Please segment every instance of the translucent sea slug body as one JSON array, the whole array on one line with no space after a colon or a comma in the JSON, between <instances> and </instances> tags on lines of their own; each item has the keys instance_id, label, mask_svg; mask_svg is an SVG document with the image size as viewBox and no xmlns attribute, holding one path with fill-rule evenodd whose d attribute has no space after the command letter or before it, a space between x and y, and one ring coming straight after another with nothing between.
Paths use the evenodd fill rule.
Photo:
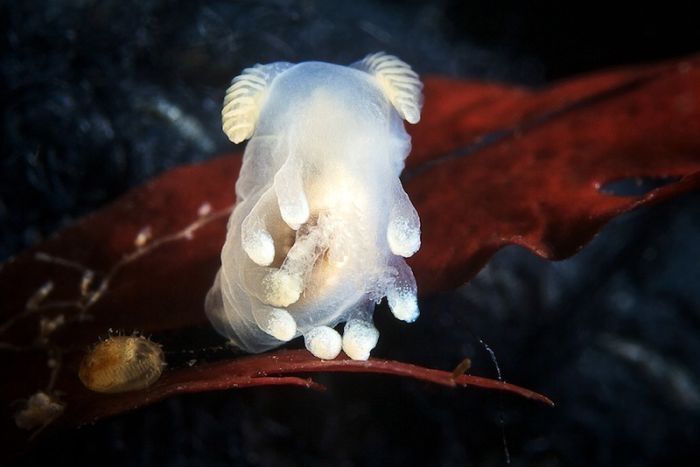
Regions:
<instances>
[{"instance_id":1,"label":"translucent sea slug body","mask_svg":"<svg viewBox=\"0 0 700 467\"><path fill-rule=\"evenodd\" d=\"M411 146L402 119L415 123L419 120L422 86L416 74L398 58L376 53L348 67L318 62L259 64L235 78L226 96L222 113L224 130L233 142L250 138L236 186L237 204L229 220L227 238L221 254L222 266L206 299L206 312L217 330L239 347L252 353L270 349L302 334L307 348L319 358L335 358L342 348L350 358L367 360L380 335L372 323L373 306L386 296L394 316L409 323L418 317L415 279L404 259L417 251L420 245L420 225L418 216L398 179ZM343 338L332 327L345 321Z\"/></svg>"}]
</instances>

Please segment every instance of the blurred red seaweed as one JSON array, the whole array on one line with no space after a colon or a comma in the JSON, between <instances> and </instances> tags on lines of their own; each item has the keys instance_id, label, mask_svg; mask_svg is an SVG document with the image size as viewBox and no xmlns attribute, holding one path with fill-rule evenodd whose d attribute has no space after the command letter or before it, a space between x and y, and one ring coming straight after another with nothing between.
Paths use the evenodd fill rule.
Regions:
<instances>
[{"instance_id":1,"label":"blurred red seaweed","mask_svg":"<svg viewBox=\"0 0 700 467\"><path fill-rule=\"evenodd\" d=\"M497 249L515 243L553 260L574 254L610 219L629 210L700 188L700 58L692 57L684 60L591 75L536 91L489 84L428 77L422 123L411 129L414 148L403 177L406 189L422 218L423 246L411 262L422 296L449 289L471 279ZM87 348L113 329L145 333L173 332L204 323L203 298L217 270L227 215L234 200L234 183L242 160L238 154L171 170L2 265L0 272L0 368L2 372L0 423L3 439L8 443L29 437L15 427L13 413L33 394L42 390L60 399L66 410L51 426L60 427L86 423L144 405L174 394L253 386L287 384L319 389L319 384L296 375L313 372L358 372L392 374L449 386L471 385L509 391L548 403L545 396L497 381L374 358L367 362L317 360L304 351L288 350L167 369L160 381L146 390L110 395L91 393L77 380L78 365ZM601 189L611 182L645 177L675 179L640 196L616 196Z\"/></svg>"}]
</instances>

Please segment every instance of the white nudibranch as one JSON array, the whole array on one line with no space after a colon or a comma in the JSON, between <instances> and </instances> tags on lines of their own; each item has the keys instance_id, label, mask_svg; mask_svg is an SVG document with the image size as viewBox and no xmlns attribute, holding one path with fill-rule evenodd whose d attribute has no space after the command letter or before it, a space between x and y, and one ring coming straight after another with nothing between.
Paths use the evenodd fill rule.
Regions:
<instances>
[{"instance_id":1,"label":"white nudibranch","mask_svg":"<svg viewBox=\"0 0 700 467\"><path fill-rule=\"evenodd\" d=\"M221 255L222 265L205 300L206 313L216 329L243 350L256 353L268 350L303 334L307 349L320 359L334 359L342 349L352 359L366 360L380 337L372 322L374 306L385 297L397 319L412 323L419 315L414 275L404 259L414 254L420 246L420 220L399 179L411 145L401 119L417 124L422 104L422 83L409 65L392 56L377 52L348 67L319 62L289 63L281 62L244 69L227 90L222 115L224 133L236 144L250 138L236 186L237 204L229 220L226 240ZM345 322L343 338L332 327Z\"/></svg>"}]
</instances>

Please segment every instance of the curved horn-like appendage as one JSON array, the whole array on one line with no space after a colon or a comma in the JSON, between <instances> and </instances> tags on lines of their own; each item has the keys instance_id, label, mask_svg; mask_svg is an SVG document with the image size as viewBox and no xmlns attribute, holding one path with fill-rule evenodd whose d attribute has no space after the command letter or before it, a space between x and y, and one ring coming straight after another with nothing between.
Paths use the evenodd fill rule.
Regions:
<instances>
[{"instance_id":1,"label":"curved horn-like appendage","mask_svg":"<svg viewBox=\"0 0 700 467\"><path fill-rule=\"evenodd\" d=\"M411 124L419 122L423 100L422 91L423 85L415 71L406 63L394 56L379 52L367 56L362 60L350 66L364 71L374 76L378 81L381 88L401 117Z\"/></svg>"},{"instance_id":2,"label":"curved horn-like appendage","mask_svg":"<svg viewBox=\"0 0 700 467\"><path fill-rule=\"evenodd\" d=\"M226 91L222 112L222 124L224 132L232 142L239 143L251 137L254 131L267 89L276 76L293 65L286 62L277 62L269 65L258 64L252 67L244 69L242 73L233 79L230 86Z\"/></svg>"}]
</instances>

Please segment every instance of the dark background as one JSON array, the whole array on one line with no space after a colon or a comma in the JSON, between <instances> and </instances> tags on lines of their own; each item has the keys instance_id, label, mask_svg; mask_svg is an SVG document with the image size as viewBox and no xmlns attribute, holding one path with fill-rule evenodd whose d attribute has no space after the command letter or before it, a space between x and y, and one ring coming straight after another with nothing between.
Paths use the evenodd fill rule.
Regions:
<instances>
[{"instance_id":1,"label":"dark background","mask_svg":"<svg viewBox=\"0 0 700 467\"><path fill-rule=\"evenodd\" d=\"M558 403L554 410L516 398L478 390L449 390L388 377L332 374L318 378L330 388L323 394L297 389L257 389L180 397L87 428L51 436L35 446L22 463L45 465L505 465L507 447L514 465L696 465L700 448L700 282L700 195L692 194L652 209L643 210L615 221L574 259L550 264L514 247L502 250L470 284L454 292L422 301L422 318L410 326L395 322L384 308L377 311L377 324L383 336L374 354L448 369L470 356L474 374L496 376L495 368L478 337L491 345L507 380L545 393ZM244 67L257 62L317 60L348 63L381 49L400 56L422 74L441 74L536 86L600 68L672 58L700 50L697 17L688 5L668 1L646 6L579 2L431 2L325 1L203 2L65 0L1 2L0 97L3 109L0 161L0 259L8 257L169 167L233 150L220 131L220 105L227 83Z\"/></svg>"}]
</instances>

